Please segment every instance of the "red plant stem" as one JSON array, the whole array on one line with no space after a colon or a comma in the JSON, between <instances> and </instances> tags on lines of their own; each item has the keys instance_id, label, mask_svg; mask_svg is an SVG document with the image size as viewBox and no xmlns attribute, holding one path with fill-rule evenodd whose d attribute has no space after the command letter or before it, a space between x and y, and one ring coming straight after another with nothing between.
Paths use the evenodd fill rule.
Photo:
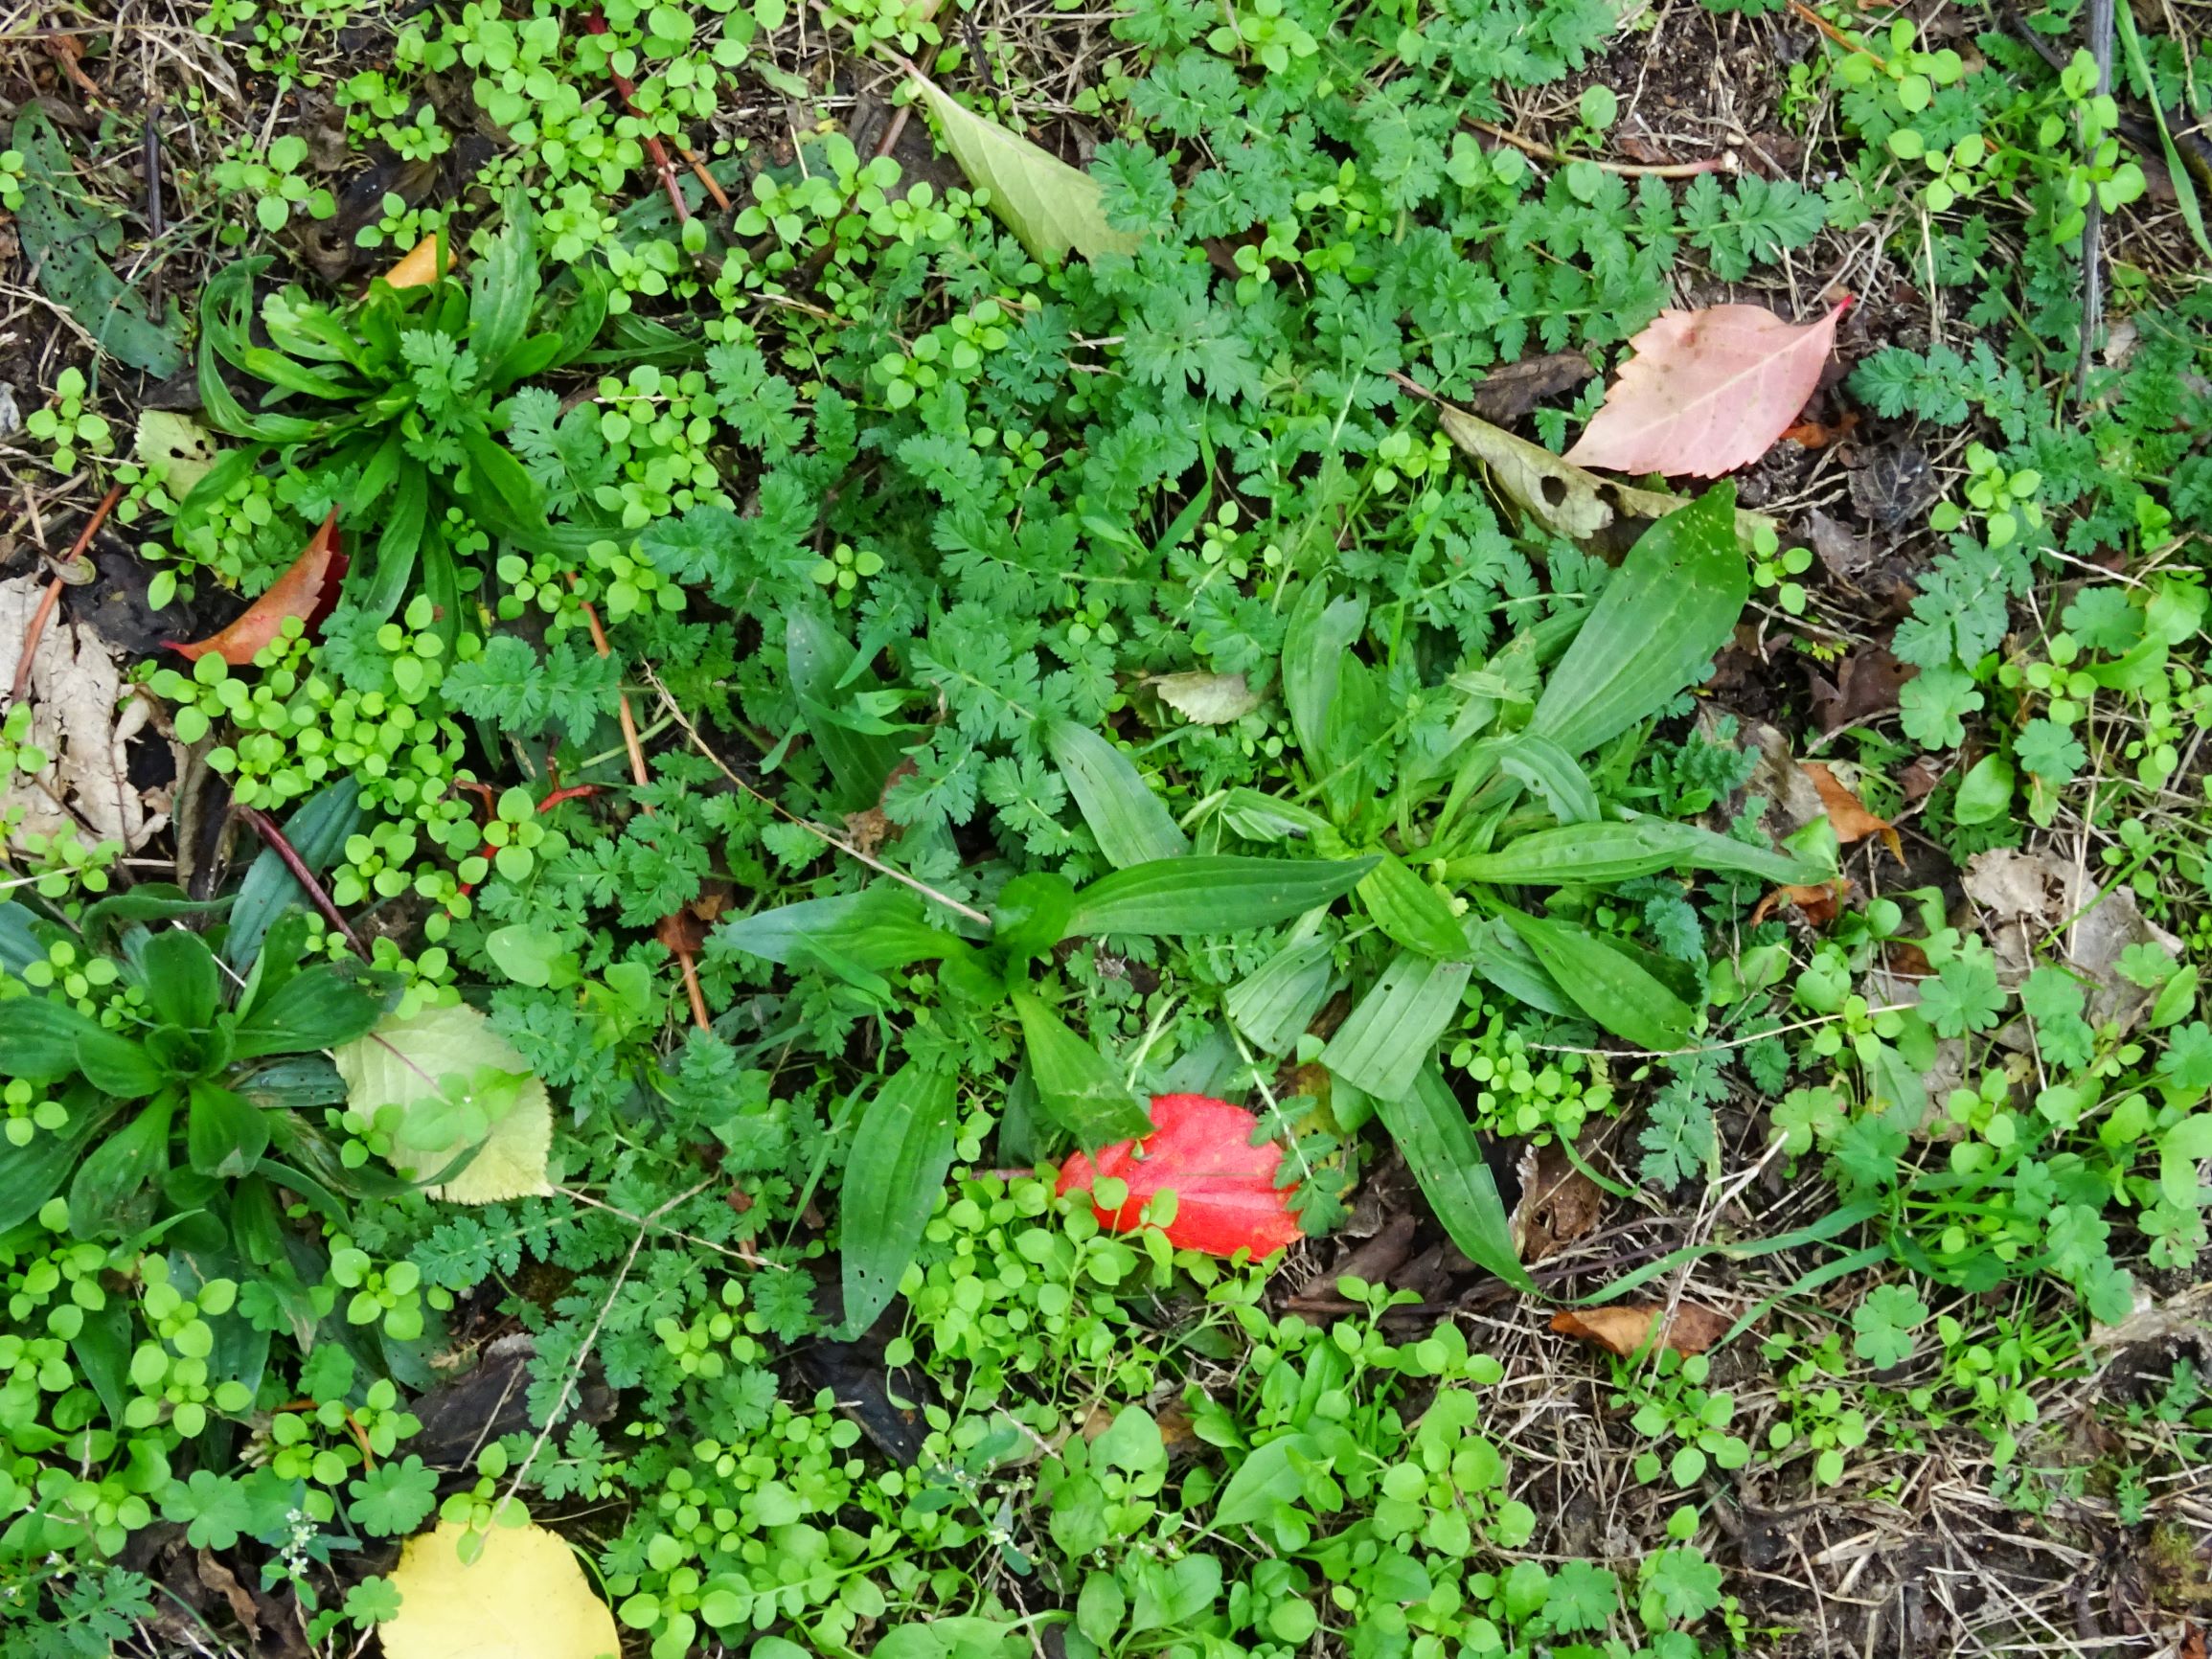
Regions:
<instances>
[{"instance_id":1,"label":"red plant stem","mask_svg":"<svg viewBox=\"0 0 2212 1659\"><path fill-rule=\"evenodd\" d=\"M642 789L650 782L627 691L618 691L618 716L636 786ZM695 1024L704 1032L712 1029L691 949L679 943L670 947L679 962ZM613 654L595 607L588 601L581 602L597 654L604 659ZM641 803L648 816L655 815L650 803ZM580 584L574 573L568 577L572 590Z\"/></svg>"},{"instance_id":2,"label":"red plant stem","mask_svg":"<svg viewBox=\"0 0 2212 1659\"><path fill-rule=\"evenodd\" d=\"M599 786L589 784L553 789L536 807L536 812L542 814L570 800L593 797L599 793ZM491 792L488 785L463 783L455 786L482 791L488 810L491 810ZM489 864L499 849L488 836L480 854ZM459 892L465 897L472 893L475 882L460 884Z\"/></svg>"},{"instance_id":3,"label":"red plant stem","mask_svg":"<svg viewBox=\"0 0 2212 1659\"><path fill-rule=\"evenodd\" d=\"M648 133L643 139L645 148L658 170L679 225L692 217L675 183L673 167L658 135ZM725 215L731 211L732 202L695 151L680 143L677 148L696 178ZM636 88L633 82L610 67L608 73L630 114L641 120L646 119L636 102ZM586 33L604 35L608 30L603 14L596 7L582 20Z\"/></svg>"},{"instance_id":4,"label":"red plant stem","mask_svg":"<svg viewBox=\"0 0 2212 1659\"><path fill-rule=\"evenodd\" d=\"M51 580L27 627L11 693L11 702L20 702L25 696L31 681L35 653L65 581L58 575ZM113 485L89 517L60 565L75 565L121 498L125 486L120 482Z\"/></svg>"},{"instance_id":5,"label":"red plant stem","mask_svg":"<svg viewBox=\"0 0 2212 1659\"><path fill-rule=\"evenodd\" d=\"M366 961L371 959L371 953L344 918L319 880L272 819L258 809L238 805L235 809L277 854L303 887L323 916L346 940L353 949Z\"/></svg>"}]
</instances>

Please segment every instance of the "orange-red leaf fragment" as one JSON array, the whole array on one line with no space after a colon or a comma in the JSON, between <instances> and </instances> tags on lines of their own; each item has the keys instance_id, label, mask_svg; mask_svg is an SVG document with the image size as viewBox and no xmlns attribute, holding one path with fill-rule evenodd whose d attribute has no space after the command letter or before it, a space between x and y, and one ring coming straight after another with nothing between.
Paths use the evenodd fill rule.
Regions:
<instances>
[{"instance_id":1,"label":"orange-red leaf fragment","mask_svg":"<svg viewBox=\"0 0 2212 1659\"><path fill-rule=\"evenodd\" d=\"M1187 1094L1154 1096L1150 1113L1155 1131L1139 1142L1125 1141L1103 1148L1094 1157L1076 1154L1062 1167L1057 1192L1092 1189L1100 1179L1111 1177L1128 1183L1127 1198L1115 1212L1093 1207L1100 1225L1119 1233L1138 1229L1144 1205L1157 1193L1173 1190L1176 1196L1174 1216L1162 1229L1174 1246L1225 1257L1246 1248L1256 1260L1298 1240L1303 1232L1275 1178L1283 1151L1273 1141L1250 1145L1258 1122L1251 1113L1215 1098Z\"/></svg>"},{"instance_id":2,"label":"orange-red leaf fragment","mask_svg":"<svg viewBox=\"0 0 2212 1659\"><path fill-rule=\"evenodd\" d=\"M1807 761L1800 767L1813 784L1840 844L1850 845L1870 835L1879 835L1901 865L1905 863L1899 835L1889 822L1874 814L1852 790L1842 784L1823 761Z\"/></svg>"},{"instance_id":3,"label":"orange-red leaf fragment","mask_svg":"<svg viewBox=\"0 0 2212 1659\"><path fill-rule=\"evenodd\" d=\"M1549 1325L1555 1332L1590 1341L1620 1356L1630 1356L1648 1344L1666 1310L1662 1306L1613 1306L1556 1312ZM1678 1304L1660 1340L1663 1346L1684 1356L1704 1352L1728 1329L1729 1321L1722 1315L1699 1305Z\"/></svg>"},{"instance_id":4,"label":"orange-red leaf fragment","mask_svg":"<svg viewBox=\"0 0 2212 1659\"><path fill-rule=\"evenodd\" d=\"M1796 907L1811 926L1823 927L1832 922L1839 912L1842 896L1848 884L1842 877L1829 883L1813 885L1786 885L1773 889L1759 901L1752 914L1753 926L1762 922L1785 901Z\"/></svg>"},{"instance_id":5,"label":"orange-red leaf fragment","mask_svg":"<svg viewBox=\"0 0 2212 1659\"><path fill-rule=\"evenodd\" d=\"M1665 312L1631 341L1632 352L1597 414L1563 459L1575 465L1625 472L1716 477L1758 460L1797 419L1818 382L1848 298L1823 317L1805 326L1788 323L1763 307L1731 304L1692 312Z\"/></svg>"},{"instance_id":6,"label":"orange-red leaf fragment","mask_svg":"<svg viewBox=\"0 0 2212 1659\"><path fill-rule=\"evenodd\" d=\"M284 620L296 617L311 628L333 604L346 567L333 510L291 566L249 608L217 633L195 643L164 642L172 649L193 662L212 652L233 666L244 666L278 637Z\"/></svg>"}]
</instances>

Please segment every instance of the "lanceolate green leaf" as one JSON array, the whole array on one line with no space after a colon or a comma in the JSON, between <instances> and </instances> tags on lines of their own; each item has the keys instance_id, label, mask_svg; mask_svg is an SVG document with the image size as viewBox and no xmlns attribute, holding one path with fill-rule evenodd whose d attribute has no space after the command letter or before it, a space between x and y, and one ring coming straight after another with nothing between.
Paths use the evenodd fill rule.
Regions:
<instances>
[{"instance_id":1,"label":"lanceolate green leaf","mask_svg":"<svg viewBox=\"0 0 2212 1659\"><path fill-rule=\"evenodd\" d=\"M187 1123L187 1152L192 1167L200 1173L229 1179L242 1176L254 1170L269 1142L269 1130L262 1110L235 1092L204 1080L191 1085Z\"/></svg>"},{"instance_id":2,"label":"lanceolate green leaf","mask_svg":"<svg viewBox=\"0 0 2212 1659\"><path fill-rule=\"evenodd\" d=\"M1507 909L1502 918L1531 949L1555 983L1593 1021L1641 1048L1668 1053L1686 1046L1695 1015L1694 1010L1650 974L1581 929Z\"/></svg>"},{"instance_id":3,"label":"lanceolate green leaf","mask_svg":"<svg viewBox=\"0 0 2212 1659\"><path fill-rule=\"evenodd\" d=\"M0 1159L0 1237L27 1220L58 1191L72 1167L115 1113L115 1102L103 1101L88 1086L79 1085L69 1097L70 1122L58 1132L37 1134L26 1148L10 1148Z\"/></svg>"},{"instance_id":4,"label":"lanceolate green leaf","mask_svg":"<svg viewBox=\"0 0 2212 1659\"><path fill-rule=\"evenodd\" d=\"M1069 721L1058 720L1046 727L1046 744L1085 821L1108 861L1118 869L1182 856L1190 851L1190 842L1129 757L1100 734Z\"/></svg>"},{"instance_id":5,"label":"lanceolate green leaf","mask_svg":"<svg viewBox=\"0 0 2212 1659\"><path fill-rule=\"evenodd\" d=\"M1334 761L1330 744L1330 718L1338 693L1345 655L1361 631L1366 614L1365 601L1349 598L1331 600L1326 582L1315 579L1302 591L1287 625L1281 661L1284 697L1294 730L1311 770L1318 776L1329 772Z\"/></svg>"},{"instance_id":6,"label":"lanceolate green leaf","mask_svg":"<svg viewBox=\"0 0 2212 1659\"><path fill-rule=\"evenodd\" d=\"M1538 1290L1513 1247L1509 1215L1460 1104L1432 1060L1422 1066L1412 1087L1402 1097L1377 1099L1376 1109L1452 1242L1471 1261L1525 1292Z\"/></svg>"},{"instance_id":7,"label":"lanceolate green leaf","mask_svg":"<svg viewBox=\"0 0 2212 1659\"><path fill-rule=\"evenodd\" d=\"M1523 731L1501 741L1497 751L1497 768L1532 788L1563 825L1594 823L1600 816L1600 803L1589 778L1573 757L1553 740Z\"/></svg>"},{"instance_id":8,"label":"lanceolate green leaf","mask_svg":"<svg viewBox=\"0 0 2212 1659\"><path fill-rule=\"evenodd\" d=\"M1734 534L1734 486L1724 481L1696 501L1663 517L1639 538L1546 683L1528 729L1578 756L1651 716L1701 677L1707 664L1727 641L1749 595L1748 568Z\"/></svg>"},{"instance_id":9,"label":"lanceolate green leaf","mask_svg":"<svg viewBox=\"0 0 2212 1659\"><path fill-rule=\"evenodd\" d=\"M1778 884L1813 884L1832 879L1835 867L1758 847L1692 825L1645 818L1629 823L1568 825L1521 836L1497 852L1452 859L1448 870L1453 880L1550 886L1608 883L1687 867L1749 874Z\"/></svg>"},{"instance_id":10,"label":"lanceolate green leaf","mask_svg":"<svg viewBox=\"0 0 2212 1659\"><path fill-rule=\"evenodd\" d=\"M1562 1017L1572 1017L1580 1011L1574 1002L1565 995L1526 944L1500 920L1494 916L1468 929L1474 969L1488 983L1540 1011Z\"/></svg>"},{"instance_id":11,"label":"lanceolate green leaf","mask_svg":"<svg viewBox=\"0 0 2212 1659\"><path fill-rule=\"evenodd\" d=\"M534 220L527 193L515 189L506 199L504 223L489 253L472 270L468 346L480 366L486 384L496 390L504 388L512 377L507 361L523 340L540 290L539 267L534 243Z\"/></svg>"},{"instance_id":12,"label":"lanceolate green leaf","mask_svg":"<svg viewBox=\"0 0 2212 1659\"><path fill-rule=\"evenodd\" d=\"M785 966L811 950L832 952L872 971L882 971L956 952L963 942L925 923L923 900L909 890L886 882L858 892L764 910L723 925L721 942L747 954Z\"/></svg>"},{"instance_id":13,"label":"lanceolate green leaf","mask_svg":"<svg viewBox=\"0 0 2212 1659\"><path fill-rule=\"evenodd\" d=\"M79 1168L69 1191L70 1227L80 1237L95 1237L111 1229L128 1231L127 1221L118 1212L145 1184L168 1170L171 1127L177 1093L171 1088L139 1110L132 1122L101 1144Z\"/></svg>"},{"instance_id":14,"label":"lanceolate green leaf","mask_svg":"<svg viewBox=\"0 0 2212 1659\"><path fill-rule=\"evenodd\" d=\"M1229 932L1270 925L1295 917L1350 890L1372 867L1374 859L1337 860L1285 859L1225 855L1194 855L1134 866L1095 881L1078 893L1075 912L1066 927L1067 938L1111 934L1177 935Z\"/></svg>"},{"instance_id":15,"label":"lanceolate green leaf","mask_svg":"<svg viewBox=\"0 0 2212 1659\"><path fill-rule=\"evenodd\" d=\"M198 935L182 929L170 929L154 934L145 944L143 955L146 995L156 1017L169 1024L191 1029L205 1028L214 1017L221 995L216 958Z\"/></svg>"},{"instance_id":16,"label":"lanceolate green leaf","mask_svg":"<svg viewBox=\"0 0 2212 1659\"><path fill-rule=\"evenodd\" d=\"M1267 1054L1280 1054L1289 1049L1321 1007L1334 976L1332 943L1325 940L1314 940L1285 949L1228 990L1223 1007L1239 1032Z\"/></svg>"},{"instance_id":17,"label":"lanceolate green leaf","mask_svg":"<svg viewBox=\"0 0 2212 1659\"><path fill-rule=\"evenodd\" d=\"M1141 239L1133 233L1113 230L1105 217L1098 182L1026 139L966 108L918 72L913 77L920 93L938 121L946 145L971 183L990 191L992 207L1032 255L1048 263L1062 262L1071 251L1091 257L1106 253L1133 254Z\"/></svg>"},{"instance_id":18,"label":"lanceolate green leaf","mask_svg":"<svg viewBox=\"0 0 2212 1659\"><path fill-rule=\"evenodd\" d=\"M859 1118L846 1168L840 1209L842 1282L846 1330L855 1337L872 1326L896 1294L900 1279L914 1257L950 1165L955 1146L955 1088L952 1077L910 1061L878 1088Z\"/></svg>"},{"instance_id":19,"label":"lanceolate green leaf","mask_svg":"<svg viewBox=\"0 0 2212 1659\"><path fill-rule=\"evenodd\" d=\"M1011 997L1024 1034L1029 1068L1041 1112L1088 1151L1111 1142L1148 1136L1152 1127L1147 1107L1126 1084L1109 1061L1033 994L1018 990Z\"/></svg>"},{"instance_id":20,"label":"lanceolate green leaf","mask_svg":"<svg viewBox=\"0 0 2212 1659\"><path fill-rule=\"evenodd\" d=\"M1384 1099L1400 1098L1411 1088L1418 1068L1430 1059L1434 1045L1455 1016L1472 970L1468 961L1441 962L1402 951L1390 963L1324 1050L1319 1059L1329 1070L1368 1094Z\"/></svg>"},{"instance_id":21,"label":"lanceolate green leaf","mask_svg":"<svg viewBox=\"0 0 2212 1659\"><path fill-rule=\"evenodd\" d=\"M875 676L864 672L847 681L856 651L824 616L811 607L793 605L784 611L787 662L806 729L836 780L840 804L853 811L878 806L887 779L901 758L901 742L887 732L861 732L834 718L839 699L875 687Z\"/></svg>"},{"instance_id":22,"label":"lanceolate green leaf","mask_svg":"<svg viewBox=\"0 0 2212 1659\"><path fill-rule=\"evenodd\" d=\"M238 1026L235 1054L239 1059L334 1048L359 1038L376 1024L385 1005L386 996L327 964L307 968L286 979Z\"/></svg>"},{"instance_id":23,"label":"lanceolate green leaf","mask_svg":"<svg viewBox=\"0 0 2212 1659\"><path fill-rule=\"evenodd\" d=\"M1357 893L1371 919L1387 938L1414 952L1434 959L1466 958L1466 947L1461 924L1443 897L1394 855L1386 852L1378 855L1378 862L1358 883Z\"/></svg>"},{"instance_id":24,"label":"lanceolate green leaf","mask_svg":"<svg viewBox=\"0 0 2212 1659\"><path fill-rule=\"evenodd\" d=\"M35 993L0 1000L0 1075L43 1082L62 1078L78 1070L78 1040L83 1034L100 1030L96 1022L66 1003Z\"/></svg>"}]
</instances>

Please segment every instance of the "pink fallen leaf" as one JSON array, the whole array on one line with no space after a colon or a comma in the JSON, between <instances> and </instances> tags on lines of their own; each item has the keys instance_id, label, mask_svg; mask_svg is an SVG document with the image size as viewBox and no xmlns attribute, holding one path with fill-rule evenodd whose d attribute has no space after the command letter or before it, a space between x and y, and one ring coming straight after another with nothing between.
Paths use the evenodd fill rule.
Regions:
<instances>
[{"instance_id":1,"label":"pink fallen leaf","mask_svg":"<svg viewBox=\"0 0 2212 1659\"><path fill-rule=\"evenodd\" d=\"M234 666L244 666L278 638L285 619L298 617L310 630L334 605L346 567L333 509L295 561L248 609L217 633L197 642L163 642L190 661L213 653Z\"/></svg>"},{"instance_id":2,"label":"pink fallen leaf","mask_svg":"<svg viewBox=\"0 0 2212 1659\"><path fill-rule=\"evenodd\" d=\"M1630 342L1633 355L1624 364L1597 414L1563 459L1576 465L1626 472L1717 477L1759 459L1796 420L1817 384L1849 296L1810 325L1790 324L1760 307L1729 305L1696 311L1664 313Z\"/></svg>"},{"instance_id":3,"label":"pink fallen leaf","mask_svg":"<svg viewBox=\"0 0 2212 1659\"><path fill-rule=\"evenodd\" d=\"M1154 1132L1140 1142L1126 1141L1101 1148L1095 1158L1078 1153L1061 1168L1058 1193L1092 1189L1101 1178L1116 1178L1128 1184L1126 1199L1114 1212L1093 1207L1100 1225L1117 1233L1136 1230L1146 1202L1164 1191L1176 1194L1175 1214L1162 1230L1174 1245L1226 1258L1244 1248L1257 1260L1302 1238L1299 1222L1275 1180L1283 1150L1273 1142L1250 1145L1258 1123L1252 1114L1218 1099L1187 1094L1155 1096L1150 1104Z\"/></svg>"}]
</instances>

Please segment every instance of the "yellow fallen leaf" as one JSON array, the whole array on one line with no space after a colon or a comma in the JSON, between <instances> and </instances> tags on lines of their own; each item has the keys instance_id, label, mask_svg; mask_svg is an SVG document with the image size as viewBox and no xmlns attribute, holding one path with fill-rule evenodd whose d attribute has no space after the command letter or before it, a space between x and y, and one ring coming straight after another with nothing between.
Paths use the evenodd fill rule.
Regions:
<instances>
[{"instance_id":1,"label":"yellow fallen leaf","mask_svg":"<svg viewBox=\"0 0 2212 1659\"><path fill-rule=\"evenodd\" d=\"M389 1581L402 1599L399 1616L377 1627L385 1659L619 1659L620 1642L612 1613L593 1590L573 1552L559 1536L534 1526L490 1529L478 1558L464 1566L457 1552L465 1528L442 1522L432 1533L408 1539Z\"/></svg>"},{"instance_id":2,"label":"yellow fallen leaf","mask_svg":"<svg viewBox=\"0 0 2212 1659\"><path fill-rule=\"evenodd\" d=\"M392 287L398 290L435 283L441 274L439 267L439 234L435 232L422 239L390 268L383 279ZM447 270L452 267L448 258Z\"/></svg>"}]
</instances>

